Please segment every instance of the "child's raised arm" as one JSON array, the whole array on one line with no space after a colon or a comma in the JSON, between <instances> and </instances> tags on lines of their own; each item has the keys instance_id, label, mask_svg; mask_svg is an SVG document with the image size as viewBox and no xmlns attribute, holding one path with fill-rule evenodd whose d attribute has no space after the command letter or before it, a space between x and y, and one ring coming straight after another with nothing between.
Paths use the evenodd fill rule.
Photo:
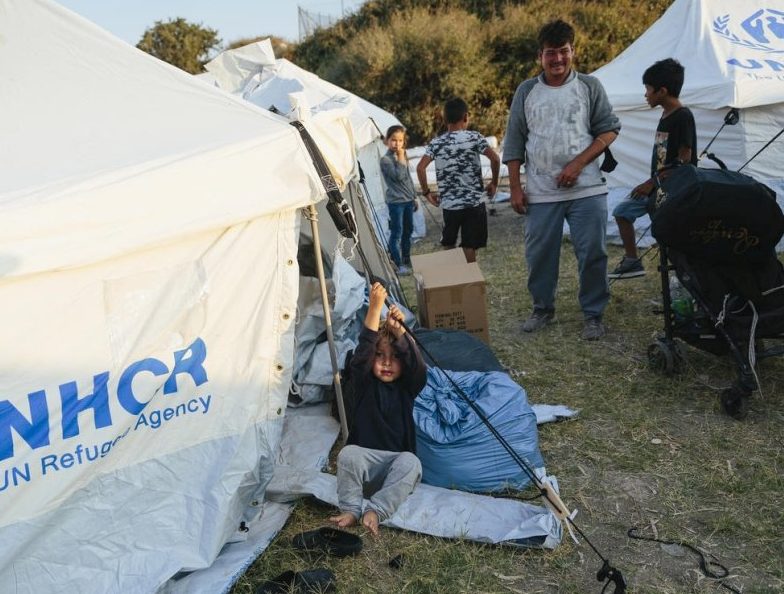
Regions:
<instances>
[{"instance_id":1,"label":"child's raised arm","mask_svg":"<svg viewBox=\"0 0 784 594\"><path fill-rule=\"evenodd\" d=\"M396 339L404 335L406 331L403 325L404 317L401 311L396 305L392 304L389 309L386 325L394 335Z\"/></svg>"},{"instance_id":2,"label":"child's raised arm","mask_svg":"<svg viewBox=\"0 0 784 594\"><path fill-rule=\"evenodd\" d=\"M416 397L426 384L427 367L416 343L411 334L407 333L403 324L404 316L397 306L391 304L386 326L395 337L393 347L403 367L401 378L407 388L407 393L412 399Z\"/></svg>"},{"instance_id":3,"label":"child's raised arm","mask_svg":"<svg viewBox=\"0 0 784 594\"><path fill-rule=\"evenodd\" d=\"M379 330L381 313L387 296L387 291L380 283L376 282L371 287L369 298L369 305L364 324L367 329L377 332Z\"/></svg>"}]
</instances>

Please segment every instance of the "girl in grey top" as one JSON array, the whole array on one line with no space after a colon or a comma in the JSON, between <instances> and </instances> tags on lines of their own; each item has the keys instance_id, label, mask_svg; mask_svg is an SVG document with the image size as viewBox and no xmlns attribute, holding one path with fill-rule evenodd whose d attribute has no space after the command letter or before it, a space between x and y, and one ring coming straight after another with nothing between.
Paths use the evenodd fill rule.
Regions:
<instances>
[{"instance_id":1,"label":"girl in grey top","mask_svg":"<svg viewBox=\"0 0 784 594\"><path fill-rule=\"evenodd\" d=\"M401 275L410 274L410 258L411 236L413 232L413 212L417 209L416 194L408 168L408 162L405 149L406 143L405 129L401 126L397 125L389 127L386 135L387 153L380 159L380 166L386 189L386 200L390 218L389 223L390 227L389 248L390 256Z\"/></svg>"}]
</instances>

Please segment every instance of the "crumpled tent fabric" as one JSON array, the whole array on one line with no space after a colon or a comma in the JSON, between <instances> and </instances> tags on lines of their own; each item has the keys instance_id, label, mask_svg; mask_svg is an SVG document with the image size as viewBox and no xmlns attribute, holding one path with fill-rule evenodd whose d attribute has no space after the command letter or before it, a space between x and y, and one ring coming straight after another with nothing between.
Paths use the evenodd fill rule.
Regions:
<instances>
[{"instance_id":1,"label":"crumpled tent fabric","mask_svg":"<svg viewBox=\"0 0 784 594\"><path fill-rule=\"evenodd\" d=\"M417 456L421 459L423 470L423 483L475 492L494 492L509 488L521 489L528 485L531 481L492 434L472 408L455 391L445 374L449 375L521 457L533 468L543 467L544 463L539 448L535 414L527 400L525 391L506 374L501 372L445 372L436 368L429 368L427 385L417 398L414 410L414 417L417 430Z\"/></svg>"},{"instance_id":2,"label":"crumpled tent fabric","mask_svg":"<svg viewBox=\"0 0 784 594\"><path fill-rule=\"evenodd\" d=\"M316 115L332 111L343 111L351 123L357 151L357 159L364 175L368 206L373 212L373 221L378 235L386 243L389 237L389 218L379 161L387 149L381 138L389 127L402 124L393 114L351 93L284 59L276 59L269 39L226 51L205 65L210 81L226 91L266 109L274 108L284 114L292 113L296 107L295 97L308 104ZM427 232L423 208L414 213L414 238L423 238ZM319 137L319 145L328 142L329 138Z\"/></svg>"},{"instance_id":3,"label":"crumpled tent fabric","mask_svg":"<svg viewBox=\"0 0 784 594\"><path fill-rule=\"evenodd\" d=\"M333 383L333 373L326 334L326 327L317 278L300 277L300 317L296 329L297 351L293 376L296 393L290 400L289 405L311 404L324 401L328 395L326 389ZM366 303L366 282L343 257L336 253L333 263L332 278L327 281L329 297L334 304L331 310L331 321L339 367L343 367L347 353L356 348L361 323L358 314Z\"/></svg>"},{"instance_id":4,"label":"crumpled tent fabric","mask_svg":"<svg viewBox=\"0 0 784 594\"><path fill-rule=\"evenodd\" d=\"M296 328L297 349L294 366L292 396L289 400L289 406L295 406L324 402L332 396L330 390L334 379L326 333L326 329L318 279L310 277L300 277L299 318ZM329 299L334 304L330 310L332 327L339 369L343 369L349 352L355 350L368 303L367 282L340 253L336 251L332 266L332 278L327 280ZM398 303L407 324L412 325L415 317L403 305Z\"/></svg>"}]
</instances>

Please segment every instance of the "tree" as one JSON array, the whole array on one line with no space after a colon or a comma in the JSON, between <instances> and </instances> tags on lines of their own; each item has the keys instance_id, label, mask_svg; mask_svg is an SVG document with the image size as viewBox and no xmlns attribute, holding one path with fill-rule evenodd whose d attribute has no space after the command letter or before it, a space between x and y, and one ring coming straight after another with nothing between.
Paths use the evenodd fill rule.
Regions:
<instances>
[{"instance_id":1,"label":"tree","mask_svg":"<svg viewBox=\"0 0 784 594\"><path fill-rule=\"evenodd\" d=\"M183 18L177 18L165 22L157 20L152 27L146 30L136 47L191 74L196 74L202 72L204 63L208 60L210 52L218 48L221 42L216 30L192 23Z\"/></svg>"},{"instance_id":2,"label":"tree","mask_svg":"<svg viewBox=\"0 0 784 594\"><path fill-rule=\"evenodd\" d=\"M495 74L491 66L478 18L460 9L434 15L423 8L404 13L393 14L387 26L375 26L358 32L335 54L332 60L316 72L322 76L391 111L407 125L412 141L418 144L427 141L446 126L441 118L443 101L458 95L468 103L472 121L478 128L495 130L500 124L489 125L488 118L496 115L495 110L486 108L493 98L487 96L486 90L492 87Z\"/></svg>"},{"instance_id":3,"label":"tree","mask_svg":"<svg viewBox=\"0 0 784 594\"><path fill-rule=\"evenodd\" d=\"M318 30L295 46L292 61L394 113L404 122L413 141L425 142L444 127L440 119L441 104L452 95L459 95L468 103L472 125L486 135L501 135L504 131L510 101L517 86L522 80L539 73L537 32L549 19L564 18L576 27L576 69L587 74L611 60L645 31L671 4L674 0L563 0L555 4L550 0L373 0L363 4L359 10L328 28ZM629 75L638 78L642 72Z\"/></svg>"}]
</instances>

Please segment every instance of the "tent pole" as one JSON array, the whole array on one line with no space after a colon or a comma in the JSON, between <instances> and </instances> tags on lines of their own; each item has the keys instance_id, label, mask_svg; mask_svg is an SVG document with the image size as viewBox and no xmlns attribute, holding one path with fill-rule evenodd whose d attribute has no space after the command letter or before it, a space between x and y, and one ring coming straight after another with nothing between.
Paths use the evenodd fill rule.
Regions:
<instances>
[{"instance_id":1,"label":"tent pole","mask_svg":"<svg viewBox=\"0 0 784 594\"><path fill-rule=\"evenodd\" d=\"M332 328L329 302L321 252L321 247L318 226L318 215L315 205L309 205L308 210L308 218L311 223L314 253L317 273L320 288L331 362L333 373L333 383L340 421L342 441L344 445L348 438L348 430L344 403L340 381L340 370L338 366L337 355Z\"/></svg>"}]
</instances>

